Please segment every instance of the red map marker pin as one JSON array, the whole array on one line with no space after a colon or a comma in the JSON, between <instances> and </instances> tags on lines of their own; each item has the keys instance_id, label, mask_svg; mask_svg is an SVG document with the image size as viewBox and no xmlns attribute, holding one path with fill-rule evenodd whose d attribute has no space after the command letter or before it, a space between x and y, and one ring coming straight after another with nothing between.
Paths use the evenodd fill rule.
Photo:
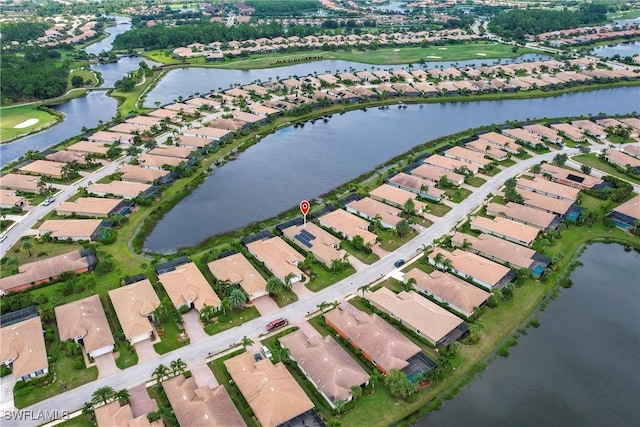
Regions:
<instances>
[{"instance_id":1,"label":"red map marker pin","mask_svg":"<svg viewBox=\"0 0 640 427\"><path fill-rule=\"evenodd\" d=\"M299 206L301 213L306 216L309 211L310 207L310 205L308 201L306 200L302 200Z\"/></svg>"}]
</instances>

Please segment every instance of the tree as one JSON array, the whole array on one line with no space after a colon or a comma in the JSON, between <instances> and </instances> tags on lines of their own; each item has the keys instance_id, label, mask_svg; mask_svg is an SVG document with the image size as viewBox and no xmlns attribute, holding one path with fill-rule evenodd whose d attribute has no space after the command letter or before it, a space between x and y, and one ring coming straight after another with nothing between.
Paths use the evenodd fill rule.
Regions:
<instances>
[{"instance_id":1,"label":"tree","mask_svg":"<svg viewBox=\"0 0 640 427\"><path fill-rule=\"evenodd\" d=\"M170 367L172 375L175 376L178 374L181 374L185 372L187 366L185 362L180 358L170 362Z\"/></svg>"},{"instance_id":2,"label":"tree","mask_svg":"<svg viewBox=\"0 0 640 427\"><path fill-rule=\"evenodd\" d=\"M409 379L405 373L395 369L391 369L388 373L385 379L385 384L388 388L391 395L397 398L400 397L405 397L410 393Z\"/></svg>"},{"instance_id":3,"label":"tree","mask_svg":"<svg viewBox=\"0 0 640 427\"><path fill-rule=\"evenodd\" d=\"M581 165L581 171L586 174L589 175L591 174L592 168L589 166L585 165Z\"/></svg>"},{"instance_id":4,"label":"tree","mask_svg":"<svg viewBox=\"0 0 640 427\"><path fill-rule=\"evenodd\" d=\"M340 416L344 410L347 402L341 399L337 399L334 403L334 406L336 411Z\"/></svg>"},{"instance_id":5,"label":"tree","mask_svg":"<svg viewBox=\"0 0 640 427\"><path fill-rule=\"evenodd\" d=\"M364 298L365 292L369 292L370 290L370 284L365 284L357 288L357 291L362 291L363 298Z\"/></svg>"},{"instance_id":6,"label":"tree","mask_svg":"<svg viewBox=\"0 0 640 427\"><path fill-rule=\"evenodd\" d=\"M317 305L317 307L320 311L320 314L323 314L325 309L331 306L331 304L325 301L324 301Z\"/></svg>"},{"instance_id":7,"label":"tree","mask_svg":"<svg viewBox=\"0 0 640 427\"><path fill-rule=\"evenodd\" d=\"M116 394L115 390L110 386L102 386L95 390L92 395L92 402L95 406L100 403L107 405L106 404L110 401L114 399Z\"/></svg>"},{"instance_id":8,"label":"tree","mask_svg":"<svg viewBox=\"0 0 640 427\"><path fill-rule=\"evenodd\" d=\"M468 239L464 239L464 240L461 246L461 249L465 251L473 246L471 242L470 243Z\"/></svg>"},{"instance_id":9,"label":"tree","mask_svg":"<svg viewBox=\"0 0 640 427\"><path fill-rule=\"evenodd\" d=\"M484 329L484 325L481 321L477 321L469 325L469 336L472 342L478 342L479 338L479 332L483 327Z\"/></svg>"},{"instance_id":10,"label":"tree","mask_svg":"<svg viewBox=\"0 0 640 427\"><path fill-rule=\"evenodd\" d=\"M169 372L169 368L162 364L160 364L153 372L153 376L156 380L157 384L159 384Z\"/></svg>"},{"instance_id":11,"label":"tree","mask_svg":"<svg viewBox=\"0 0 640 427\"><path fill-rule=\"evenodd\" d=\"M410 232L411 228L410 224L407 220L403 219L396 224L396 232L399 237L403 237L405 236Z\"/></svg>"},{"instance_id":12,"label":"tree","mask_svg":"<svg viewBox=\"0 0 640 427\"><path fill-rule=\"evenodd\" d=\"M290 273L285 276L283 286L284 284L284 289L288 291L291 290L294 279L298 278L294 272Z\"/></svg>"},{"instance_id":13,"label":"tree","mask_svg":"<svg viewBox=\"0 0 640 427\"><path fill-rule=\"evenodd\" d=\"M221 310L223 315L226 315L227 312L232 309L231 304L231 303L228 297L225 297L221 299L220 312Z\"/></svg>"},{"instance_id":14,"label":"tree","mask_svg":"<svg viewBox=\"0 0 640 427\"><path fill-rule=\"evenodd\" d=\"M403 282L403 289L408 292L409 291L414 290L417 283L416 279L412 277L413 278L409 278L406 282Z\"/></svg>"},{"instance_id":15,"label":"tree","mask_svg":"<svg viewBox=\"0 0 640 427\"><path fill-rule=\"evenodd\" d=\"M403 207L403 212L408 215L412 215L415 214L415 203L413 199L412 198L408 198Z\"/></svg>"},{"instance_id":16,"label":"tree","mask_svg":"<svg viewBox=\"0 0 640 427\"><path fill-rule=\"evenodd\" d=\"M115 391L114 399L118 401L120 405L125 405L130 403L130 394L128 390L126 389L122 389L116 392Z\"/></svg>"},{"instance_id":17,"label":"tree","mask_svg":"<svg viewBox=\"0 0 640 427\"><path fill-rule=\"evenodd\" d=\"M244 336L241 340L241 342L240 343L244 350L246 350L246 348L253 345L254 343L255 342L246 336Z\"/></svg>"},{"instance_id":18,"label":"tree","mask_svg":"<svg viewBox=\"0 0 640 427\"><path fill-rule=\"evenodd\" d=\"M444 272L449 271L452 269L453 269L453 264L451 260L449 258L445 258L442 263L442 268L446 271Z\"/></svg>"},{"instance_id":19,"label":"tree","mask_svg":"<svg viewBox=\"0 0 640 427\"><path fill-rule=\"evenodd\" d=\"M266 285L266 289L269 294L269 295L273 296L277 294L284 286L282 282L278 279L276 277L272 277L267 281Z\"/></svg>"},{"instance_id":20,"label":"tree","mask_svg":"<svg viewBox=\"0 0 640 427\"><path fill-rule=\"evenodd\" d=\"M558 166L563 166L566 162L568 159L568 155L564 153L560 154L555 155L552 161L552 163L553 163Z\"/></svg>"},{"instance_id":21,"label":"tree","mask_svg":"<svg viewBox=\"0 0 640 427\"><path fill-rule=\"evenodd\" d=\"M76 88L82 86L84 82L84 81L82 77L83 76L75 75L71 78L71 83L74 88Z\"/></svg>"},{"instance_id":22,"label":"tree","mask_svg":"<svg viewBox=\"0 0 640 427\"><path fill-rule=\"evenodd\" d=\"M532 166L530 170L534 175L534 177L539 173L541 172L541 166L540 164L536 164Z\"/></svg>"},{"instance_id":23,"label":"tree","mask_svg":"<svg viewBox=\"0 0 640 427\"><path fill-rule=\"evenodd\" d=\"M20 250L27 251L30 258L32 255L31 249L33 248L33 244L29 238L24 238L26 239L22 239L20 248L22 249Z\"/></svg>"},{"instance_id":24,"label":"tree","mask_svg":"<svg viewBox=\"0 0 640 427\"><path fill-rule=\"evenodd\" d=\"M351 391L351 395L357 407L357 400L362 396L363 392L362 387L355 385L356 386L352 386L350 390Z\"/></svg>"},{"instance_id":25,"label":"tree","mask_svg":"<svg viewBox=\"0 0 640 427\"><path fill-rule=\"evenodd\" d=\"M248 299L246 295L243 290L235 286L229 293L228 297L232 310L238 310L243 308Z\"/></svg>"}]
</instances>

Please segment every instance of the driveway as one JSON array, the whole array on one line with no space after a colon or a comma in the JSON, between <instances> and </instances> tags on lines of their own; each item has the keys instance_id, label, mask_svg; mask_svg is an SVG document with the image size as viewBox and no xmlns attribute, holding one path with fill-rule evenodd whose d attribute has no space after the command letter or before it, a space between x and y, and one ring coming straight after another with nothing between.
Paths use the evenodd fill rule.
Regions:
<instances>
[{"instance_id":1,"label":"driveway","mask_svg":"<svg viewBox=\"0 0 640 427\"><path fill-rule=\"evenodd\" d=\"M304 284L301 282L297 282L293 284L292 288L293 292L297 295L299 301L310 298L314 295L314 292L313 292L306 288Z\"/></svg>"},{"instance_id":2,"label":"driveway","mask_svg":"<svg viewBox=\"0 0 640 427\"><path fill-rule=\"evenodd\" d=\"M131 388L128 390L130 394L130 403L133 414L134 417L138 417L158 410L158 406L157 402L153 399L151 399L144 384L142 384Z\"/></svg>"},{"instance_id":3,"label":"driveway","mask_svg":"<svg viewBox=\"0 0 640 427\"><path fill-rule=\"evenodd\" d=\"M299 329L303 331L306 336L310 338L316 336L320 336L321 334L309 323L303 318L295 320L295 321L291 323L295 326L299 327Z\"/></svg>"},{"instance_id":4,"label":"driveway","mask_svg":"<svg viewBox=\"0 0 640 427\"><path fill-rule=\"evenodd\" d=\"M267 295L254 299L252 302L256 308L259 312L261 316L269 315L276 312L280 309L279 307L271 297Z\"/></svg>"},{"instance_id":5,"label":"driveway","mask_svg":"<svg viewBox=\"0 0 640 427\"><path fill-rule=\"evenodd\" d=\"M16 382L13 376L10 374L0 379L0 411L10 410L10 409L14 408L13 391L14 386Z\"/></svg>"},{"instance_id":6,"label":"driveway","mask_svg":"<svg viewBox=\"0 0 640 427\"><path fill-rule=\"evenodd\" d=\"M191 372L196 382L199 387L203 387L207 386L211 388L215 388L219 385L213 373L209 367L203 359L199 359L189 363L188 368Z\"/></svg>"},{"instance_id":7,"label":"driveway","mask_svg":"<svg viewBox=\"0 0 640 427\"><path fill-rule=\"evenodd\" d=\"M104 355L96 357L94 360L95 365L97 366L99 375L98 376L99 379L111 375L120 371L115 362L114 353L109 353Z\"/></svg>"},{"instance_id":8,"label":"driveway","mask_svg":"<svg viewBox=\"0 0 640 427\"><path fill-rule=\"evenodd\" d=\"M209 336L204 332L197 310L190 310L189 312L183 315L184 323L184 327L190 339L190 343L199 342L207 338Z\"/></svg>"},{"instance_id":9,"label":"driveway","mask_svg":"<svg viewBox=\"0 0 640 427\"><path fill-rule=\"evenodd\" d=\"M348 258L348 262L354 267L356 271L360 271L365 269L369 266L352 255Z\"/></svg>"},{"instance_id":10,"label":"driveway","mask_svg":"<svg viewBox=\"0 0 640 427\"><path fill-rule=\"evenodd\" d=\"M389 254L390 253L382 248L378 242L371 247L373 253L377 255L378 255L379 258L383 258Z\"/></svg>"},{"instance_id":11,"label":"driveway","mask_svg":"<svg viewBox=\"0 0 640 427\"><path fill-rule=\"evenodd\" d=\"M158 355L155 351L152 343L150 339L147 339L140 342L134 344L135 349L138 356L138 363L142 363L152 359L158 357Z\"/></svg>"}]
</instances>

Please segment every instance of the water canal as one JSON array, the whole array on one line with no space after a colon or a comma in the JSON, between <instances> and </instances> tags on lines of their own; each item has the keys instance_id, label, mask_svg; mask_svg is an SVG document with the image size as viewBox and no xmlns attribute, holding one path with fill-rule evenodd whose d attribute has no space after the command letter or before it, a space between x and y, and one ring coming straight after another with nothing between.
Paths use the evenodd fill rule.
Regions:
<instances>
[{"instance_id":1,"label":"water canal","mask_svg":"<svg viewBox=\"0 0 640 427\"><path fill-rule=\"evenodd\" d=\"M411 105L404 109L399 109L395 106L382 110L375 108L364 111L358 110L334 116L325 124L321 119L297 128L284 128L268 136L244 152L235 160L221 167L200 186L165 215L145 241L145 248L151 252L170 253L181 247L194 246L209 237L273 217L279 213L296 206L301 199L313 199L347 182L385 162L427 141L475 127L508 121L532 118L586 115L604 112L611 114L626 113L637 110L640 97L640 87L620 88L567 94L552 98L445 103L437 104Z\"/></svg>"},{"instance_id":2,"label":"water canal","mask_svg":"<svg viewBox=\"0 0 640 427\"><path fill-rule=\"evenodd\" d=\"M626 250L620 245L598 243L589 246L579 258L583 265L572 273L573 288L561 290L559 297L537 316L542 326L536 329L529 327L527 335L520 338L508 357L494 360L482 375L438 411L430 414L415 425L420 426L473 426L478 427L504 425L525 427L550 426L631 426L640 424L640 372L638 362L640 358L640 280L640 253Z\"/></svg>"}]
</instances>

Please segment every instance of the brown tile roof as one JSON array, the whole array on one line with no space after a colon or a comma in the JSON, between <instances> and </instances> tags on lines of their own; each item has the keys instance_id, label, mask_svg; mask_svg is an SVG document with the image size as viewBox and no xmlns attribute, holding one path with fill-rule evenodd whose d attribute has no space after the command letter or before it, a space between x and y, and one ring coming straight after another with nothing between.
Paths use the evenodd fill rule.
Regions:
<instances>
[{"instance_id":1,"label":"brown tile roof","mask_svg":"<svg viewBox=\"0 0 640 427\"><path fill-rule=\"evenodd\" d=\"M220 299L204 276L194 262L178 266L175 270L158 275L158 279L162 284L171 300L176 308L184 305L193 300L195 308L199 311L206 305L216 308L220 307Z\"/></svg>"},{"instance_id":2,"label":"brown tile roof","mask_svg":"<svg viewBox=\"0 0 640 427\"><path fill-rule=\"evenodd\" d=\"M318 261L322 262L325 266L330 267L333 261L342 259L342 252L335 248L339 248L340 240L334 236L313 223L307 222L306 226L300 225L294 225L282 230L284 236L301 249L312 253ZM303 230L316 238L309 241L309 246L306 246L296 238L302 231Z\"/></svg>"},{"instance_id":3,"label":"brown tile roof","mask_svg":"<svg viewBox=\"0 0 640 427\"><path fill-rule=\"evenodd\" d=\"M294 274L300 280L303 276L302 271L297 268L298 263L304 261L304 257L279 237L275 237L264 240L260 240L247 244L247 248L252 255L265 264L266 267L279 279L284 282L285 278L290 274Z\"/></svg>"},{"instance_id":4,"label":"brown tile roof","mask_svg":"<svg viewBox=\"0 0 640 427\"><path fill-rule=\"evenodd\" d=\"M460 318L434 303L423 297L414 291L407 292L403 291L397 294L385 287L382 287L376 291L368 294L367 297L372 303L375 306L390 314L391 316L401 320L403 324L418 331L420 335L424 336L433 344L435 344L463 322Z\"/></svg>"},{"instance_id":5,"label":"brown tile roof","mask_svg":"<svg viewBox=\"0 0 640 427\"><path fill-rule=\"evenodd\" d=\"M234 111L232 114L235 119L243 122L250 123L256 123L264 119L264 118L258 115L253 114L244 112L242 111Z\"/></svg>"},{"instance_id":6,"label":"brown tile roof","mask_svg":"<svg viewBox=\"0 0 640 427\"><path fill-rule=\"evenodd\" d=\"M302 330L298 330L279 339L282 345L290 350L290 355L310 378L323 395L327 397L330 402L334 403L338 400L347 401L351 399L351 387L367 383L370 375L330 336L322 336L318 335L308 338Z\"/></svg>"},{"instance_id":7,"label":"brown tile roof","mask_svg":"<svg viewBox=\"0 0 640 427\"><path fill-rule=\"evenodd\" d=\"M444 195L444 191L436 188L434 183L414 175L410 175L400 172L389 179L389 183L394 185L383 184L369 193L374 198L378 198L391 201L402 207L409 197L413 199L416 210L421 211L425 209L426 205L422 202L416 200L418 193L427 194L435 198L439 199ZM394 186L399 186L404 188L398 188ZM412 194L410 196L406 193Z\"/></svg>"},{"instance_id":8,"label":"brown tile roof","mask_svg":"<svg viewBox=\"0 0 640 427\"><path fill-rule=\"evenodd\" d=\"M550 163L543 163L541 167L541 172L550 174L552 178L564 181L570 181L575 183L579 183L581 187L590 188L603 182L602 179L587 175L578 171L557 166ZM573 180L568 179L571 174L574 178ZM564 185L568 185L563 182L560 182Z\"/></svg>"},{"instance_id":9,"label":"brown tile roof","mask_svg":"<svg viewBox=\"0 0 640 427\"><path fill-rule=\"evenodd\" d=\"M573 203L569 201L559 199L547 196L539 193L535 193L527 190L519 189L518 193L523 197L525 206L530 206L534 208L564 216L569 210Z\"/></svg>"},{"instance_id":10,"label":"brown tile roof","mask_svg":"<svg viewBox=\"0 0 640 427\"><path fill-rule=\"evenodd\" d=\"M83 216L106 217L119 205L122 199L101 198L91 197L82 197L72 201L66 201L60 204L56 209L56 214L60 216L66 216L74 214Z\"/></svg>"},{"instance_id":11,"label":"brown tile roof","mask_svg":"<svg viewBox=\"0 0 640 427\"><path fill-rule=\"evenodd\" d=\"M428 274L417 268L413 268L404 275L405 282L412 278L415 279L417 286L433 296L437 299L447 302L457 311L466 316L470 316L475 308L480 306L488 299L491 294L451 274L436 270Z\"/></svg>"},{"instance_id":12,"label":"brown tile roof","mask_svg":"<svg viewBox=\"0 0 640 427\"><path fill-rule=\"evenodd\" d=\"M571 187L557 183L538 177L537 177L532 180L520 179L517 182L517 187L544 194L574 202L576 201L580 190L576 188Z\"/></svg>"},{"instance_id":13,"label":"brown tile roof","mask_svg":"<svg viewBox=\"0 0 640 427\"><path fill-rule=\"evenodd\" d=\"M109 296L113 305L125 336L128 340L138 335L153 331L152 325L147 317L160 305L160 301L153 288L149 280L147 279L122 287L108 291Z\"/></svg>"},{"instance_id":14,"label":"brown tile roof","mask_svg":"<svg viewBox=\"0 0 640 427\"><path fill-rule=\"evenodd\" d=\"M217 140L222 138L230 134L232 132L229 130L216 127L199 127L201 128L190 129L184 132L187 135L194 135L203 138L211 138Z\"/></svg>"},{"instance_id":15,"label":"brown tile roof","mask_svg":"<svg viewBox=\"0 0 640 427\"><path fill-rule=\"evenodd\" d=\"M325 319L340 330L349 340L372 358L379 367L388 372L392 369L400 370L408 366L408 359L420 352L420 348L381 318L375 314L370 315L358 310L350 304L345 303L339 308L325 313Z\"/></svg>"},{"instance_id":16,"label":"brown tile roof","mask_svg":"<svg viewBox=\"0 0 640 427\"><path fill-rule=\"evenodd\" d=\"M156 170L133 165L126 164L117 170L117 172L121 173L122 180L129 181L150 183L169 174L171 172L164 170Z\"/></svg>"},{"instance_id":17,"label":"brown tile roof","mask_svg":"<svg viewBox=\"0 0 640 427\"><path fill-rule=\"evenodd\" d=\"M461 185L464 181L464 177L463 175L441 169L431 165L426 164L422 164L417 167L411 171L411 175L414 175L437 183L441 178L442 176L446 176L451 182L457 185Z\"/></svg>"},{"instance_id":18,"label":"brown tile roof","mask_svg":"<svg viewBox=\"0 0 640 427\"><path fill-rule=\"evenodd\" d=\"M40 370L44 370L48 368L48 362L41 320L39 316L26 320L4 327L0 329L0 363L8 364L11 363L12 375L16 380Z\"/></svg>"},{"instance_id":19,"label":"brown tile roof","mask_svg":"<svg viewBox=\"0 0 640 427\"><path fill-rule=\"evenodd\" d=\"M540 231L538 228L533 227L501 217L496 217L492 220L484 217L477 216L472 219L470 226L472 230L478 230L510 240L516 241L528 246L532 244Z\"/></svg>"},{"instance_id":20,"label":"brown tile roof","mask_svg":"<svg viewBox=\"0 0 640 427\"><path fill-rule=\"evenodd\" d=\"M500 149L495 146L479 139L468 142L465 144L467 148L474 150L487 156L495 159L500 160L506 159L509 153L505 151ZM487 151L487 147L489 148Z\"/></svg>"},{"instance_id":21,"label":"brown tile roof","mask_svg":"<svg viewBox=\"0 0 640 427\"><path fill-rule=\"evenodd\" d=\"M93 295L86 298L66 304L54 308L61 342L70 339L83 339L85 350L89 353L93 351L109 345L113 346L114 340L104 311L98 295Z\"/></svg>"},{"instance_id":22,"label":"brown tile roof","mask_svg":"<svg viewBox=\"0 0 640 427\"><path fill-rule=\"evenodd\" d=\"M62 175L62 170L63 164L51 161L43 160L36 160L18 169L23 172L40 175L53 177L54 178L60 178Z\"/></svg>"},{"instance_id":23,"label":"brown tile roof","mask_svg":"<svg viewBox=\"0 0 640 427\"><path fill-rule=\"evenodd\" d=\"M13 190L0 189L0 206L10 208L19 205L27 200L21 196L17 196L15 191Z\"/></svg>"},{"instance_id":24,"label":"brown tile roof","mask_svg":"<svg viewBox=\"0 0 640 427\"><path fill-rule=\"evenodd\" d=\"M241 252L208 263L208 268L217 280L227 280L233 284L239 284L249 296L249 300L265 294L266 290L266 281Z\"/></svg>"},{"instance_id":25,"label":"brown tile roof","mask_svg":"<svg viewBox=\"0 0 640 427\"><path fill-rule=\"evenodd\" d=\"M177 166L185 160L180 158L175 157L156 155L146 153L139 156L138 159L139 164L141 167L162 168L166 165L173 166Z\"/></svg>"},{"instance_id":26,"label":"brown tile roof","mask_svg":"<svg viewBox=\"0 0 640 427\"><path fill-rule=\"evenodd\" d=\"M176 140L181 146L192 147L203 148L212 143L213 139L203 137L193 136L187 136L182 135L176 136ZM203 129L212 129L210 128L200 128Z\"/></svg>"},{"instance_id":27,"label":"brown tile roof","mask_svg":"<svg viewBox=\"0 0 640 427\"><path fill-rule=\"evenodd\" d=\"M528 125L524 126L524 129L530 132L538 135L542 137L546 137L553 142L561 141L562 137L554 130L548 127L538 124L534 124L532 125Z\"/></svg>"},{"instance_id":28,"label":"brown tile roof","mask_svg":"<svg viewBox=\"0 0 640 427\"><path fill-rule=\"evenodd\" d=\"M83 257L80 250L75 250L63 254L21 265L18 274L4 277L0 279L0 290L7 291L19 286L48 279L50 277L55 277L66 271L74 271L88 268L89 262L86 257Z\"/></svg>"},{"instance_id":29,"label":"brown tile roof","mask_svg":"<svg viewBox=\"0 0 640 427\"><path fill-rule=\"evenodd\" d=\"M628 201L616 207L613 211L623 214L635 219L640 220L640 195L637 195Z\"/></svg>"},{"instance_id":30,"label":"brown tile roof","mask_svg":"<svg viewBox=\"0 0 640 427\"><path fill-rule=\"evenodd\" d=\"M88 192L102 196L104 195L111 194L129 199L132 199L136 197L141 193L151 188L150 184L132 182L128 181L113 181L107 184L96 183L87 187Z\"/></svg>"},{"instance_id":31,"label":"brown tile roof","mask_svg":"<svg viewBox=\"0 0 640 427\"><path fill-rule=\"evenodd\" d=\"M581 141L585 139L583 132L579 129L567 123L559 123L555 124L551 124L551 128L557 131L563 132L568 138L573 140L577 142L577 141Z\"/></svg>"},{"instance_id":32,"label":"brown tile roof","mask_svg":"<svg viewBox=\"0 0 640 427\"><path fill-rule=\"evenodd\" d=\"M50 237L61 239L71 238L74 240L86 240L90 238L92 234L96 232L103 222L99 219L68 219L64 220L45 220L38 229L40 235L47 233L50 233Z\"/></svg>"},{"instance_id":33,"label":"brown tile roof","mask_svg":"<svg viewBox=\"0 0 640 427\"><path fill-rule=\"evenodd\" d=\"M148 152L149 154L154 155L169 157L175 157L183 159L187 159L193 150L191 148L183 147L172 145L162 145L153 149Z\"/></svg>"},{"instance_id":34,"label":"brown tile roof","mask_svg":"<svg viewBox=\"0 0 640 427\"><path fill-rule=\"evenodd\" d=\"M149 127L155 126L153 125L159 126L162 122L160 119L152 117L146 116L141 116L139 115L125 120L126 123L129 123L143 125Z\"/></svg>"},{"instance_id":35,"label":"brown tile roof","mask_svg":"<svg viewBox=\"0 0 640 427\"><path fill-rule=\"evenodd\" d=\"M445 258L451 260L454 269L463 275L466 275L485 286L493 287L497 284L509 273L510 269L480 256L456 248L452 253L437 247L429 256L431 262L435 264L435 259L438 253L442 253Z\"/></svg>"},{"instance_id":36,"label":"brown tile roof","mask_svg":"<svg viewBox=\"0 0 640 427\"><path fill-rule=\"evenodd\" d=\"M109 148L95 142L84 141L80 141L66 148L66 149L70 151L75 151L87 153L106 154Z\"/></svg>"},{"instance_id":37,"label":"brown tile roof","mask_svg":"<svg viewBox=\"0 0 640 427\"><path fill-rule=\"evenodd\" d=\"M236 427L247 426L231 399L227 391L222 385L212 389L207 386L198 388L194 377L185 378L182 374L161 383L180 426Z\"/></svg>"},{"instance_id":38,"label":"brown tile roof","mask_svg":"<svg viewBox=\"0 0 640 427\"><path fill-rule=\"evenodd\" d=\"M282 363L273 364L270 359L265 359L259 362L255 362L251 354L246 352L225 361L224 364L230 375L256 416L262 427L275 427L309 410L314 409L314 405Z\"/></svg>"},{"instance_id":39,"label":"brown tile roof","mask_svg":"<svg viewBox=\"0 0 640 427\"><path fill-rule=\"evenodd\" d=\"M454 158L473 163L474 164L484 166L491 162L491 160L485 158L483 154L460 146L454 146L449 149L445 152L445 156Z\"/></svg>"},{"instance_id":40,"label":"brown tile roof","mask_svg":"<svg viewBox=\"0 0 640 427\"><path fill-rule=\"evenodd\" d=\"M71 163L76 162L81 165L86 164L85 154L77 151L63 150L59 150L45 156L46 160L55 162L64 163Z\"/></svg>"},{"instance_id":41,"label":"brown tile roof","mask_svg":"<svg viewBox=\"0 0 640 427\"><path fill-rule=\"evenodd\" d=\"M145 414L134 419L132 410L129 404L122 406L121 407L119 402L115 401L106 405L100 406L94 410L98 427L164 427L164 424L161 419L152 423L148 421L147 414Z\"/></svg>"},{"instance_id":42,"label":"brown tile roof","mask_svg":"<svg viewBox=\"0 0 640 427\"><path fill-rule=\"evenodd\" d=\"M537 251L506 240L487 234L481 234L477 237L461 233L455 233L452 238L453 245L460 247L463 246L465 241L471 244L471 248L479 254L496 261L503 263L507 262L515 268L529 268L533 262L533 258Z\"/></svg>"},{"instance_id":43,"label":"brown tile roof","mask_svg":"<svg viewBox=\"0 0 640 427\"><path fill-rule=\"evenodd\" d=\"M487 206L487 214L494 216L504 216L510 219L517 221L545 230L551 225L556 217L556 214L545 212L541 210L510 202L505 205L501 205L496 203L489 203Z\"/></svg>"},{"instance_id":44,"label":"brown tile roof","mask_svg":"<svg viewBox=\"0 0 640 427\"><path fill-rule=\"evenodd\" d=\"M379 215L382 222L391 227L395 227L402 219L400 216L401 210L372 199L368 197L363 198L363 199L351 202L346 205L348 211L351 210L355 211L370 219L372 219Z\"/></svg>"},{"instance_id":45,"label":"brown tile roof","mask_svg":"<svg viewBox=\"0 0 640 427\"><path fill-rule=\"evenodd\" d=\"M465 167L470 171L476 174L480 168L476 165L451 158L439 155L440 154L435 154L422 161L426 164L443 169L453 171Z\"/></svg>"},{"instance_id":46,"label":"brown tile roof","mask_svg":"<svg viewBox=\"0 0 640 427\"><path fill-rule=\"evenodd\" d=\"M635 167L640 167L640 159L631 156L616 149L608 149L606 153L606 157L609 162L616 164L624 168L628 165Z\"/></svg>"},{"instance_id":47,"label":"brown tile roof","mask_svg":"<svg viewBox=\"0 0 640 427\"><path fill-rule=\"evenodd\" d=\"M0 187L11 189L20 190L33 193L39 193L38 184L40 177L9 173L0 177Z\"/></svg>"},{"instance_id":48,"label":"brown tile roof","mask_svg":"<svg viewBox=\"0 0 640 427\"><path fill-rule=\"evenodd\" d=\"M377 239L377 235L367 230L370 223L366 220L358 216L341 209L337 209L318 218L319 223L323 226L330 228L340 233L350 240L355 236L361 236L365 245L367 244L374 245Z\"/></svg>"}]
</instances>

